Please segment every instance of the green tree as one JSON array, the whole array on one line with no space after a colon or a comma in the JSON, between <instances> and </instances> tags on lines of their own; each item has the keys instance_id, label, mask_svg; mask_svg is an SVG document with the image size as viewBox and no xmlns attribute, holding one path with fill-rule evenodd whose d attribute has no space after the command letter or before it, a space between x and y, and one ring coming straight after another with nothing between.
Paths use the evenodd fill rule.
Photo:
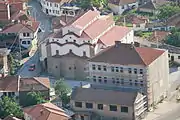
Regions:
<instances>
[{"instance_id":1,"label":"green tree","mask_svg":"<svg viewBox=\"0 0 180 120\"><path fill-rule=\"evenodd\" d=\"M180 29L176 28L175 28L171 30L171 34L166 38L165 43L178 47L180 47Z\"/></svg>"},{"instance_id":2,"label":"green tree","mask_svg":"<svg viewBox=\"0 0 180 120\"><path fill-rule=\"evenodd\" d=\"M167 19L175 14L180 12L180 7L175 5L170 4L166 4L162 6L161 5L158 9L158 12L157 17L162 20L167 20Z\"/></svg>"},{"instance_id":3,"label":"green tree","mask_svg":"<svg viewBox=\"0 0 180 120\"><path fill-rule=\"evenodd\" d=\"M23 103L24 108L25 107L34 105L44 103L47 101L45 100L40 92L30 92L26 95L25 100Z\"/></svg>"},{"instance_id":4,"label":"green tree","mask_svg":"<svg viewBox=\"0 0 180 120\"><path fill-rule=\"evenodd\" d=\"M57 80L55 84L55 91L56 95L60 97L62 101L63 104L65 104L69 103L70 99L71 98L67 95L71 92L71 90L67 85L66 83L65 85L64 79L59 79L61 80Z\"/></svg>"},{"instance_id":5,"label":"green tree","mask_svg":"<svg viewBox=\"0 0 180 120\"><path fill-rule=\"evenodd\" d=\"M21 108L15 101L15 100L6 96L1 99L0 100L0 118L3 118L11 114L16 117L21 118L23 117L23 112Z\"/></svg>"},{"instance_id":6,"label":"green tree","mask_svg":"<svg viewBox=\"0 0 180 120\"><path fill-rule=\"evenodd\" d=\"M98 8L101 7L107 7L108 1L106 0L77 0L77 4L82 8L84 9L88 9L92 7L93 6Z\"/></svg>"}]
</instances>

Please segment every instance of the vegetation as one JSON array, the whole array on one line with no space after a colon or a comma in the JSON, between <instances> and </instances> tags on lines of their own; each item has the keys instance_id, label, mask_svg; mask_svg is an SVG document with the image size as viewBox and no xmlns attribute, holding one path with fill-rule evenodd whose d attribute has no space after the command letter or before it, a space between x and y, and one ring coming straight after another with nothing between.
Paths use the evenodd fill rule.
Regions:
<instances>
[{"instance_id":1,"label":"vegetation","mask_svg":"<svg viewBox=\"0 0 180 120\"><path fill-rule=\"evenodd\" d=\"M15 101L15 100L6 96L1 99L0 100L0 118L4 118L7 117L7 116L12 114L12 115L16 117L21 118L23 117L23 112L21 108Z\"/></svg>"},{"instance_id":2,"label":"vegetation","mask_svg":"<svg viewBox=\"0 0 180 120\"><path fill-rule=\"evenodd\" d=\"M20 66L20 62L15 60L13 55L11 54L9 54L8 59L10 71L9 75L10 74L11 75L15 75L17 70Z\"/></svg>"},{"instance_id":3,"label":"vegetation","mask_svg":"<svg viewBox=\"0 0 180 120\"><path fill-rule=\"evenodd\" d=\"M180 47L180 28L174 28L171 30L171 34L166 38L165 43L166 43L170 45L177 46L175 47Z\"/></svg>"},{"instance_id":4,"label":"vegetation","mask_svg":"<svg viewBox=\"0 0 180 120\"><path fill-rule=\"evenodd\" d=\"M45 103L46 101L43 97L41 93L39 92L29 92L26 97L25 102L23 104L24 107L30 106L38 104Z\"/></svg>"},{"instance_id":5,"label":"vegetation","mask_svg":"<svg viewBox=\"0 0 180 120\"><path fill-rule=\"evenodd\" d=\"M107 0L77 0L77 4L82 8L84 9L88 9L92 7L93 6L98 8L103 7L107 7Z\"/></svg>"},{"instance_id":6,"label":"vegetation","mask_svg":"<svg viewBox=\"0 0 180 120\"><path fill-rule=\"evenodd\" d=\"M63 105L65 105L69 103L70 101L70 96L67 95L71 92L71 90L65 83L63 79L59 79L61 80L57 80L55 84L55 91L56 95L60 97L62 101Z\"/></svg>"},{"instance_id":7,"label":"vegetation","mask_svg":"<svg viewBox=\"0 0 180 120\"><path fill-rule=\"evenodd\" d=\"M175 14L180 12L180 7L176 5L170 4L166 4L164 5L159 7L158 10L157 18L163 20L167 20L167 19Z\"/></svg>"},{"instance_id":8,"label":"vegetation","mask_svg":"<svg viewBox=\"0 0 180 120\"><path fill-rule=\"evenodd\" d=\"M153 33L148 31L146 32L141 31L137 31L133 34L136 36L144 38L149 38L152 34Z\"/></svg>"}]
</instances>

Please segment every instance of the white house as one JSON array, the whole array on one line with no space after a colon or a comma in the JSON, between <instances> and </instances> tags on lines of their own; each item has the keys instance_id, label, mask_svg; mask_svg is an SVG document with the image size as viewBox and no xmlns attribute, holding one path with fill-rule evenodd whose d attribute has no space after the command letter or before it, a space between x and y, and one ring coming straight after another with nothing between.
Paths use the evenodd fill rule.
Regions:
<instances>
[{"instance_id":1,"label":"white house","mask_svg":"<svg viewBox=\"0 0 180 120\"><path fill-rule=\"evenodd\" d=\"M125 11L131 9L139 7L138 6L138 1L136 0L109 0L108 3L108 5L112 11L116 14L121 14Z\"/></svg>"},{"instance_id":2,"label":"white house","mask_svg":"<svg viewBox=\"0 0 180 120\"><path fill-rule=\"evenodd\" d=\"M67 0L63 1L59 0L42 0L40 1L42 6L42 11L48 15L55 16L60 16L64 15L71 16L75 16L77 11L81 8L75 6L75 5L70 4L70 2L73 0Z\"/></svg>"},{"instance_id":3,"label":"white house","mask_svg":"<svg viewBox=\"0 0 180 120\"><path fill-rule=\"evenodd\" d=\"M22 46L26 48L27 48L31 45L33 40L36 41L37 41L37 35L39 27L39 25L40 23L36 21L29 21L25 23L16 23L12 25L10 25L3 29L2 32L4 34L12 34L10 33L16 34L18 35L18 39L20 40Z\"/></svg>"}]
</instances>

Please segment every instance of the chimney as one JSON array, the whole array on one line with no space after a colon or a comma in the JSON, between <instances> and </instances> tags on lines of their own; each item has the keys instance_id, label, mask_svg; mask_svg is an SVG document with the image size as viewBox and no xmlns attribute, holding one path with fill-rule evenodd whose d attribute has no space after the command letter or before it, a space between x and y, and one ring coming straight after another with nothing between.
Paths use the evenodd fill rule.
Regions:
<instances>
[{"instance_id":1,"label":"chimney","mask_svg":"<svg viewBox=\"0 0 180 120\"><path fill-rule=\"evenodd\" d=\"M43 109L41 109L40 112L41 115L43 115Z\"/></svg>"},{"instance_id":2,"label":"chimney","mask_svg":"<svg viewBox=\"0 0 180 120\"><path fill-rule=\"evenodd\" d=\"M119 47L121 43L121 41L115 41L115 47Z\"/></svg>"}]
</instances>

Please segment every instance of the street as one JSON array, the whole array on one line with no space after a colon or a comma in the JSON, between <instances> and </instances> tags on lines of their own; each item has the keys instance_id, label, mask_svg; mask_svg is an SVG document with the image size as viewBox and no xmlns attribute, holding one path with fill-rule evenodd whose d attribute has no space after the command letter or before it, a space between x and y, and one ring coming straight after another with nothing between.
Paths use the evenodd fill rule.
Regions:
<instances>
[{"instance_id":1,"label":"street","mask_svg":"<svg viewBox=\"0 0 180 120\"><path fill-rule=\"evenodd\" d=\"M41 8L40 3L35 0L31 0L28 4L30 7L30 15L36 19L36 20L40 22L40 29L42 29L42 32L38 33L38 44L41 40L42 41L50 34L52 30L51 29L51 18L53 17L48 16L41 11ZM21 76L22 77L30 77L39 76L41 72L41 67L39 59L39 54L40 54L38 50L38 48L36 48L36 51L34 55L33 55L26 61L18 72L17 74ZM30 71L28 70L30 65L32 64L35 64L35 69L34 71Z\"/></svg>"}]
</instances>

